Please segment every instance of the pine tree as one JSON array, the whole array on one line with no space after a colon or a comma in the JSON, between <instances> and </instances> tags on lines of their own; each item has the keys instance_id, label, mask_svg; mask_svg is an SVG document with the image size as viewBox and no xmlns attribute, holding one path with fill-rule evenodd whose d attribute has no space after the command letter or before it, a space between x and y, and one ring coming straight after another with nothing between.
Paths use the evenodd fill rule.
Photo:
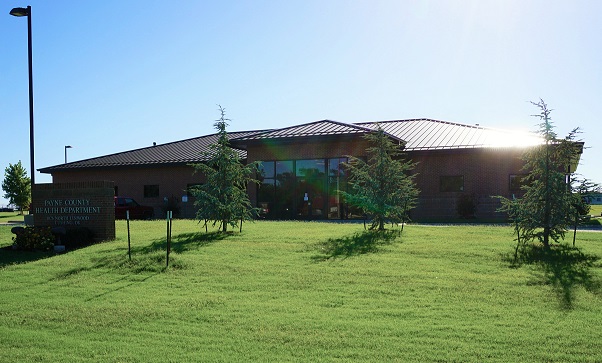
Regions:
<instances>
[{"instance_id":1,"label":"pine tree","mask_svg":"<svg viewBox=\"0 0 602 363\"><path fill-rule=\"evenodd\" d=\"M573 246L575 246L577 227L582 221L589 220L589 214L591 210L590 199L597 189L599 190L600 186L588 179L580 177L571 178L571 188L575 194L574 207L573 238Z\"/></svg>"},{"instance_id":2,"label":"pine tree","mask_svg":"<svg viewBox=\"0 0 602 363\"><path fill-rule=\"evenodd\" d=\"M17 206L22 214L24 208L29 205L31 198L31 182L29 177L27 177L27 172L20 161L16 164L10 164L5 170L5 178L2 183L2 188L5 192L4 198L8 199L10 204Z\"/></svg>"},{"instance_id":3,"label":"pine tree","mask_svg":"<svg viewBox=\"0 0 602 363\"><path fill-rule=\"evenodd\" d=\"M215 122L214 126L218 131L218 141L209 147L210 151L203 155L208 159L205 163L194 164L196 171L204 174L206 179L205 183L195 188L192 192L196 199L195 204L198 208L196 216L199 221L204 221L206 228L208 221L213 221L213 225L219 224L218 228L225 233L229 225L233 227L240 226L241 231L243 221L250 220L257 216L257 210L252 206L247 193L247 185L251 182L258 182L251 177L256 165L244 165L236 151L230 147L226 129L230 120L225 117L225 109L219 106L221 117Z\"/></svg>"},{"instance_id":4,"label":"pine tree","mask_svg":"<svg viewBox=\"0 0 602 363\"><path fill-rule=\"evenodd\" d=\"M409 210L415 207L417 196L419 192L414 183L413 176L409 174L414 167L414 163L404 160L402 150L403 145L396 145L379 126L376 132L363 136L370 144L367 150L368 161L350 155L348 164L350 192L341 192L348 204L358 207L368 216L370 216L372 223L370 229L384 230L386 222L395 223L407 221Z\"/></svg>"},{"instance_id":5,"label":"pine tree","mask_svg":"<svg viewBox=\"0 0 602 363\"><path fill-rule=\"evenodd\" d=\"M551 111L543 100L532 104L540 109L540 114L533 116L540 117L539 132L544 143L526 151L523 157L525 164L524 168L528 173L524 187L524 194L522 198L511 200L502 197L502 211L506 211L515 222L519 240L525 243L538 239L547 249L551 240L557 242L564 237L566 232L573 222L577 207L580 203L580 194L572 192L571 183L571 177L575 171L570 169L576 162L582 149L582 144L576 141L579 131L578 127L570 132L566 138L558 140L550 115Z\"/></svg>"}]
</instances>

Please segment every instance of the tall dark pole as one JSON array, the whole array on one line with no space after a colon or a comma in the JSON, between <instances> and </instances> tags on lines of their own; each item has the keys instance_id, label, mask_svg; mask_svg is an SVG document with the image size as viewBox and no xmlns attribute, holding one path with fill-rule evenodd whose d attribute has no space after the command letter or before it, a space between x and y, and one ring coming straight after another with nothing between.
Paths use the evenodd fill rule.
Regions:
<instances>
[{"instance_id":1,"label":"tall dark pole","mask_svg":"<svg viewBox=\"0 0 602 363\"><path fill-rule=\"evenodd\" d=\"M10 11L10 15L16 16L18 17L27 16L28 24L28 54L29 76L29 102L30 124L30 154L31 176L31 188L32 194L35 181L34 149L34 123L33 100L33 81L32 58L32 41L31 18L31 6L27 6L27 8L14 8Z\"/></svg>"},{"instance_id":2,"label":"tall dark pole","mask_svg":"<svg viewBox=\"0 0 602 363\"><path fill-rule=\"evenodd\" d=\"M33 79L32 56L32 40L31 17L31 6L27 6L28 34L28 56L29 78L29 103L30 125L30 154L31 176L31 190L33 194L33 188L35 184L35 172L36 172L34 164L34 129L33 86Z\"/></svg>"}]
</instances>

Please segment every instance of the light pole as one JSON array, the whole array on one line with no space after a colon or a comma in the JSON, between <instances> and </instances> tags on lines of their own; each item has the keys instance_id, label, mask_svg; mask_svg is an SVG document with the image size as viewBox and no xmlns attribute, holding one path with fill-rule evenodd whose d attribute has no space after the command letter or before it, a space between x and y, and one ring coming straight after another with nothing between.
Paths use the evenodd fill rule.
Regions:
<instances>
[{"instance_id":1,"label":"light pole","mask_svg":"<svg viewBox=\"0 0 602 363\"><path fill-rule=\"evenodd\" d=\"M27 8L13 8L9 14L18 17L27 16L28 24L28 54L29 76L29 103L30 125L30 154L31 176L31 190L33 195L33 188L35 184L34 148L34 125L33 102L33 83L32 60L32 42L31 19L31 6L27 6Z\"/></svg>"},{"instance_id":2,"label":"light pole","mask_svg":"<svg viewBox=\"0 0 602 363\"><path fill-rule=\"evenodd\" d=\"M67 149L71 148L73 147L69 145L65 145L67 146L64 146L65 152L64 150L65 154L65 164L67 164Z\"/></svg>"}]
</instances>

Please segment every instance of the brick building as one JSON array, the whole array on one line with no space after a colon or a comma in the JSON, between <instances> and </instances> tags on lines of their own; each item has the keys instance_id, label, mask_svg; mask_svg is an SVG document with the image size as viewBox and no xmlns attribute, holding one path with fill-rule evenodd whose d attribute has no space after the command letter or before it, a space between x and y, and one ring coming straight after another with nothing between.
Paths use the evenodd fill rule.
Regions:
<instances>
[{"instance_id":1,"label":"brick building","mask_svg":"<svg viewBox=\"0 0 602 363\"><path fill-rule=\"evenodd\" d=\"M533 135L428 119L405 120L349 124L326 120L278 129L229 133L231 144L247 162L261 161L260 186L251 186L249 192L252 202L261 209L267 218L280 219L336 219L357 217L353 210L345 206L337 191L346 189L346 175L342 165L348 155L364 156L367 145L362 136L375 130L380 125L392 140L405 146L406 156L417 162L415 183L420 191L418 205L411 213L414 220L443 220L457 217L456 205L460 197L469 196L477 205L476 218L503 218L496 210L499 205L494 195L510 196L519 192L523 163L520 158L525 149L539 143L540 139ZM133 197L141 204L154 206L156 216L162 215L161 209L170 201L177 201L181 217L194 217L193 199L188 192L189 187L203 182L203 175L194 174L190 164L204 161L202 153L218 138L213 134L199 137L40 169L42 173L50 173L55 183L101 180L114 181L116 194Z\"/></svg>"}]
</instances>

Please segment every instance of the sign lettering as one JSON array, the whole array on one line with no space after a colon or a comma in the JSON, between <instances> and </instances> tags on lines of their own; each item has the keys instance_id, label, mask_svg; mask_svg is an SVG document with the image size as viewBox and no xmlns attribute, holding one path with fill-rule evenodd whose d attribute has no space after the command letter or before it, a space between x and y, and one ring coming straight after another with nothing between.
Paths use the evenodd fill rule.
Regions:
<instances>
[{"instance_id":1,"label":"sign lettering","mask_svg":"<svg viewBox=\"0 0 602 363\"><path fill-rule=\"evenodd\" d=\"M83 222L91 220L91 215L99 214L102 212L101 207L91 205L90 199L48 199L44 201L44 207L38 207L34 208L34 214L41 214L46 215L44 219L54 225L79 225Z\"/></svg>"}]
</instances>

